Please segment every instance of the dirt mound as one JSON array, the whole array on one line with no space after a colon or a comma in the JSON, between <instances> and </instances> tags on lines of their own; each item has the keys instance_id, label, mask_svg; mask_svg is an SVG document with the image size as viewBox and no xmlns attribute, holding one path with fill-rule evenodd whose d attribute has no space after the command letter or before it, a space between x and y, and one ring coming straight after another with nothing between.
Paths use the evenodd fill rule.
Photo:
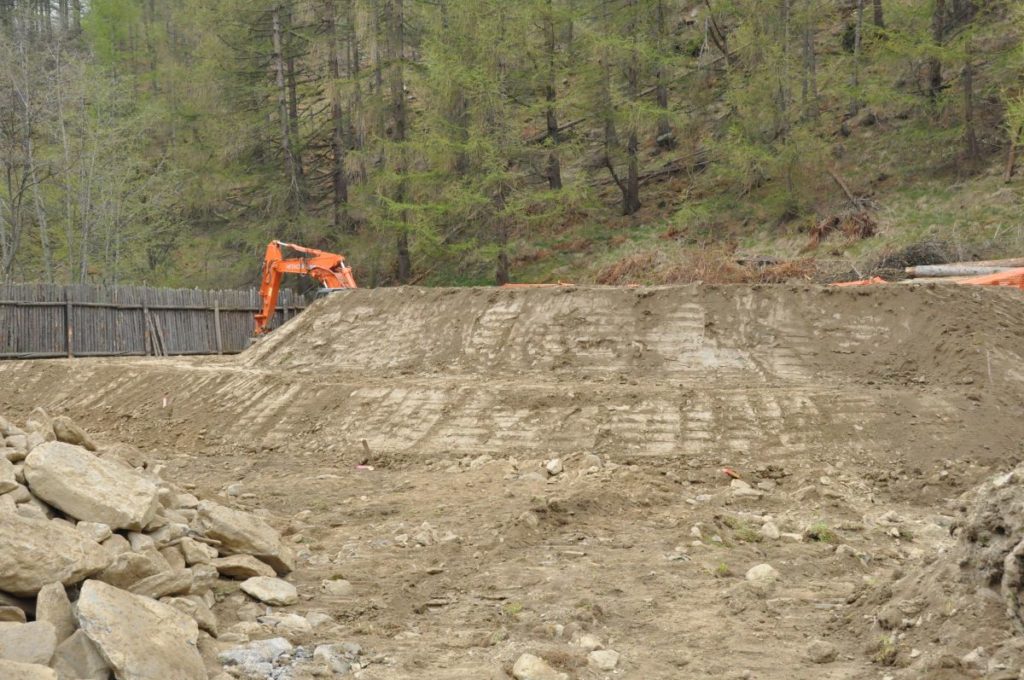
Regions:
<instances>
[{"instance_id":1,"label":"dirt mound","mask_svg":"<svg viewBox=\"0 0 1024 680\"><path fill-rule=\"evenodd\" d=\"M471 372L589 376L624 374L636 377L676 378L712 371L741 375L744 381L802 380L816 373L842 372L859 380L936 380L983 384L1006 379L1024 380L1018 353L1024 339L1024 307L1019 292L948 286L903 287L895 286L853 290L807 286L690 286L657 288L455 289L385 289L344 292L320 301L306 313L248 351L243 360L247 366L412 372Z\"/></svg>"},{"instance_id":2,"label":"dirt mound","mask_svg":"<svg viewBox=\"0 0 1024 680\"><path fill-rule=\"evenodd\" d=\"M896 677L919 678L950 678L975 677L1017 679L1024 668L1024 620L1022 614L1024 551L1024 464L1007 473L998 475L962 495L953 508L956 515L949 525L955 542L923 557L923 564L891 583L867 589L858 608L862 616L873 620L872 631L867 634L867 653L875 663L904 668Z\"/></svg>"}]
</instances>

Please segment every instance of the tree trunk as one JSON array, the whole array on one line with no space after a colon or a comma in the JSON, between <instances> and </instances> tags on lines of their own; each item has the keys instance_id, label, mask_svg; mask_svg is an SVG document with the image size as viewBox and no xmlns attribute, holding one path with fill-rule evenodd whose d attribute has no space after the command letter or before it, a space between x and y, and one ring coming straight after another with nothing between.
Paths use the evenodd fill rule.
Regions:
<instances>
[{"instance_id":1,"label":"tree trunk","mask_svg":"<svg viewBox=\"0 0 1024 680\"><path fill-rule=\"evenodd\" d=\"M299 120L297 82L295 59L295 50L292 44L292 27L293 19L291 6L288 6L284 17L285 23L283 36L283 49L284 49L289 101L289 126L295 158L296 171L301 181L305 175L301 149L299 145L300 136L299 129Z\"/></svg>"},{"instance_id":2,"label":"tree trunk","mask_svg":"<svg viewBox=\"0 0 1024 680\"><path fill-rule=\"evenodd\" d=\"M328 68L331 81L329 88L331 103L332 131L331 145L332 155L332 184L333 194L332 201L333 225L336 229L350 231L351 225L347 215L348 189L345 165L346 150L344 138L345 129L340 89L341 69L334 0L326 0L326 28L328 35Z\"/></svg>"},{"instance_id":3,"label":"tree trunk","mask_svg":"<svg viewBox=\"0 0 1024 680\"><path fill-rule=\"evenodd\" d=\"M802 94L804 116L808 119L818 119L819 111L816 62L815 37L813 18L809 18L806 23L804 31L803 50L804 72ZM811 0L807 0L807 7L810 11ZM808 17L814 17L812 13L808 11Z\"/></svg>"},{"instance_id":4,"label":"tree trunk","mask_svg":"<svg viewBox=\"0 0 1024 680\"><path fill-rule=\"evenodd\" d=\"M1015 133L1011 135L1007 157L1006 168L1004 174L1004 182L1010 183L1014 175L1017 155L1017 151L1022 135L1024 135L1024 127L1017 129Z\"/></svg>"},{"instance_id":5,"label":"tree trunk","mask_svg":"<svg viewBox=\"0 0 1024 680\"><path fill-rule=\"evenodd\" d=\"M275 71L276 83L278 94L278 114L281 137L281 144L285 162L285 170L289 185L289 195L293 210L298 210L301 205L301 181L295 152L292 144L285 59L283 54L282 41L282 30L281 12L279 7L275 7L272 14L273 63Z\"/></svg>"},{"instance_id":6,"label":"tree trunk","mask_svg":"<svg viewBox=\"0 0 1024 680\"><path fill-rule=\"evenodd\" d=\"M885 29L884 13L882 0L873 0L873 22L876 27L881 29Z\"/></svg>"},{"instance_id":7,"label":"tree trunk","mask_svg":"<svg viewBox=\"0 0 1024 680\"><path fill-rule=\"evenodd\" d=\"M966 48L967 56L962 74L964 102L965 156L967 161L972 165L976 164L980 157L980 150L975 126L974 105L974 69L971 59L971 52L969 44Z\"/></svg>"},{"instance_id":8,"label":"tree trunk","mask_svg":"<svg viewBox=\"0 0 1024 680\"><path fill-rule=\"evenodd\" d=\"M931 57L928 62L928 80L929 96L933 101L937 99L942 89L943 83L941 60L937 57ZM932 36L933 42L937 47L943 44L945 30L945 15L946 11L945 0L935 0L932 21Z\"/></svg>"},{"instance_id":9,"label":"tree trunk","mask_svg":"<svg viewBox=\"0 0 1024 680\"><path fill-rule=\"evenodd\" d=\"M551 146L548 156L547 177L550 189L559 190L563 188L560 163L560 159L556 148L560 141L559 128L556 105L557 98L556 39L556 29L553 10L553 0L548 0L546 16L546 46L548 61L548 70L545 94L547 105L546 109L547 141Z\"/></svg>"},{"instance_id":10,"label":"tree trunk","mask_svg":"<svg viewBox=\"0 0 1024 680\"><path fill-rule=\"evenodd\" d=\"M391 82L391 102L393 131L392 138L398 144L405 142L407 135L407 112L404 76L405 37L404 28L404 0L390 0L388 28L390 36L390 60L392 65ZM409 244L408 213L403 209L400 214L400 221L396 252L398 282L405 284L412 279L412 265ZM405 150L398 148L400 159L395 171L399 176L396 200L401 204L405 199L405 180L401 176L405 171L405 162L401 155Z\"/></svg>"},{"instance_id":11,"label":"tree trunk","mask_svg":"<svg viewBox=\"0 0 1024 680\"><path fill-rule=\"evenodd\" d=\"M859 98L861 53L864 19L865 0L857 0L856 15L853 62L853 71L851 83L853 92L853 99L850 105L849 116L855 116L862 106Z\"/></svg>"},{"instance_id":12,"label":"tree trunk","mask_svg":"<svg viewBox=\"0 0 1024 680\"><path fill-rule=\"evenodd\" d=\"M675 148L675 139L669 115L669 94L666 69L663 63L659 62L656 74L656 99L658 108L665 113L658 117L656 133L656 143L663 148ZM660 59L668 50L668 25L664 0L658 0L656 8L656 42Z\"/></svg>"}]
</instances>

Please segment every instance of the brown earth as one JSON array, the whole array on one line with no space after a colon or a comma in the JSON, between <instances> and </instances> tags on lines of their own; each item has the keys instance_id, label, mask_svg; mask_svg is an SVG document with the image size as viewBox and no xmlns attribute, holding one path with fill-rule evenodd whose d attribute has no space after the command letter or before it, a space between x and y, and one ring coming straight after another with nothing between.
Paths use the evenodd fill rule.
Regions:
<instances>
[{"instance_id":1,"label":"brown earth","mask_svg":"<svg viewBox=\"0 0 1024 680\"><path fill-rule=\"evenodd\" d=\"M696 286L641 289L388 289L332 295L240 357L213 359L85 360L0 363L0 411L23 416L36 406L77 417L102 439L130 442L209 498L240 482L243 494L228 500L244 508L267 508L306 554L293 578L307 600L292 609L328 611L376 662L362 672L362 678L505 678L518 654L529 650L577 678L795 678L970 677L975 671L956 661L978 646L998 646L1014 634L1000 604L935 608L945 625L942 635L913 637L875 621L905 582L951 549L959 494L1023 459L1024 299L1017 291L932 286L826 289L810 286ZM623 655L614 673L587 667L587 653L573 641L588 632ZM761 562L779 570L775 584L747 583L743 574ZM818 638L836 645L837 660L814 664L807 647ZM356 586L352 595L325 595L320 583L342 577ZM736 492L721 469L727 465L756 488ZM543 465L560 456L566 470L549 479ZM786 536L766 539L761 528L768 517Z\"/></svg>"}]
</instances>

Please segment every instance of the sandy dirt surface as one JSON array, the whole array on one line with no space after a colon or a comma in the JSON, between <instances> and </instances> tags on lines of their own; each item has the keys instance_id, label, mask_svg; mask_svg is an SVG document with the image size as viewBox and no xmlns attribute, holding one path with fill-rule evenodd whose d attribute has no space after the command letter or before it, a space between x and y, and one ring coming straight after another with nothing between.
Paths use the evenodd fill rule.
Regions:
<instances>
[{"instance_id":1,"label":"sandy dirt surface","mask_svg":"<svg viewBox=\"0 0 1024 680\"><path fill-rule=\"evenodd\" d=\"M991 658L1013 641L1013 629L997 601L935 572L954 552L959 495L1023 459L1024 296L1015 291L932 286L844 290L789 286L737 287L692 286L650 289L390 290L354 291L330 297L238 358L0 362L0 411L25 415L35 406L74 416L102 439L130 442L144 459L165 461L173 478L246 509L265 509L303 553L294 578L305 600L294 611L324 610L373 659L360 678L507 678L518 655L530 651L573 678L895 678L1018 677L1006 669L960 661L980 645ZM587 646L598 643L621 654L614 671L589 665ZM893 606L910 611L922 582L950 592L890 621ZM748 581L747 571L764 563L778 571L775 580ZM351 581L351 594L324 593L323 581ZM219 614L226 629L234 612L226 601ZM552 476L545 466L555 458L563 469Z\"/></svg>"}]
</instances>

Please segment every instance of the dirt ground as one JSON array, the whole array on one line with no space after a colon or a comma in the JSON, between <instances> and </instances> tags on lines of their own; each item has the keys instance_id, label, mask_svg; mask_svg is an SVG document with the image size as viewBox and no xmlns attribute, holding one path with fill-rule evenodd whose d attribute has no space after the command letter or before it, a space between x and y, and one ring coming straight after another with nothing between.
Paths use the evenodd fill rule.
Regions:
<instances>
[{"instance_id":1,"label":"dirt ground","mask_svg":"<svg viewBox=\"0 0 1024 680\"><path fill-rule=\"evenodd\" d=\"M23 416L36 406L73 416L102 440L130 442L145 460L167 462L169 478L195 485L197 494L268 513L303 553L293 579L305 600L293 610L328 612L371 661L358 678L506 679L517 656L530 651L574 678L728 678L781 679L1018 677L1005 668L972 666L959 660L980 645L991 655L1015 639L1012 627L993 598L954 583L956 569L934 582L949 585L948 598L908 614L914 625L885 625L885 610L912 600L909 582L951 554L959 495L1024 459L1024 297L1016 291L933 286L838 290L807 286L693 286L644 289L368 290L332 295L240 357L0 363L0 411ZM580 637L590 634L622 656L613 672L590 667ZM748 569L766 562L779 572L775 581L749 581ZM354 584L350 594L328 594L321 584L340 578ZM835 647L834 660L813 659L819 639ZM564 470L552 477L544 466L557 457ZM722 468L734 470L749 486L732 481ZM233 621L225 603L222 630Z\"/></svg>"}]
</instances>

